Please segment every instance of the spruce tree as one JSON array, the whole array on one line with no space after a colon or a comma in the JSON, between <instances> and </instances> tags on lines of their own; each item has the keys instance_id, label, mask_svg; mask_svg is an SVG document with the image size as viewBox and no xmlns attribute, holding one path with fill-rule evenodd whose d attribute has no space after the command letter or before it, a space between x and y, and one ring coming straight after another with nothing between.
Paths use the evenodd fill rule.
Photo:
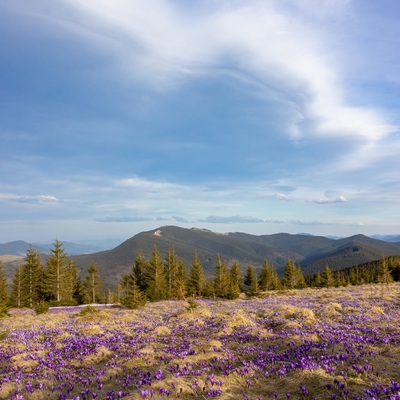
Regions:
<instances>
[{"instance_id":1,"label":"spruce tree","mask_svg":"<svg viewBox=\"0 0 400 400\"><path fill-rule=\"evenodd\" d=\"M280 285L279 278L274 266L272 266L266 259L264 262L258 278L259 288L262 291L271 290L275 290L279 289Z\"/></svg>"},{"instance_id":2,"label":"spruce tree","mask_svg":"<svg viewBox=\"0 0 400 400\"><path fill-rule=\"evenodd\" d=\"M15 271L12 283L11 296L11 305L14 307L18 308L22 308L23 306L23 301L24 297L23 294L24 292L22 276L22 267L19 266Z\"/></svg>"},{"instance_id":3,"label":"spruce tree","mask_svg":"<svg viewBox=\"0 0 400 400\"><path fill-rule=\"evenodd\" d=\"M244 289L244 284L241 270L238 262L235 260L232 265L230 269L230 280L231 284L237 285L240 291Z\"/></svg>"},{"instance_id":4,"label":"spruce tree","mask_svg":"<svg viewBox=\"0 0 400 400\"><path fill-rule=\"evenodd\" d=\"M63 247L63 245L60 241L56 240L53 247L50 251L50 255L47 260L45 274L45 286L44 288L49 298L49 300L53 300L59 303L64 299L68 297L68 295L65 291L64 283L68 276L68 258Z\"/></svg>"},{"instance_id":5,"label":"spruce tree","mask_svg":"<svg viewBox=\"0 0 400 400\"><path fill-rule=\"evenodd\" d=\"M128 296L128 295L130 288L131 280L135 280L136 283L136 277L135 279L134 274L125 273L122 277L120 281L119 288L120 286L120 295L122 299L123 299Z\"/></svg>"},{"instance_id":6,"label":"spruce tree","mask_svg":"<svg viewBox=\"0 0 400 400\"><path fill-rule=\"evenodd\" d=\"M33 248L31 244L26 254L22 268L21 275L22 292L21 295L22 306L32 308L42 301L44 297L43 290L43 267L38 250Z\"/></svg>"},{"instance_id":7,"label":"spruce tree","mask_svg":"<svg viewBox=\"0 0 400 400\"><path fill-rule=\"evenodd\" d=\"M175 253L174 247L169 247L164 263L164 271L167 288L166 291L166 298L174 298L174 287L177 271L177 259Z\"/></svg>"},{"instance_id":8,"label":"spruce tree","mask_svg":"<svg viewBox=\"0 0 400 400\"><path fill-rule=\"evenodd\" d=\"M85 304L94 303L102 303L103 301L102 285L96 264L93 261L88 270L88 272L84 280L82 287L83 296Z\"/></svg>"},{"instance_id":9,"label":"spruce tree","mask_svg":"<svg viewBox=\"0 0 400 400\"><path fill-rule=\"evenodd\" d=\"M375 282L378 283L383 283L387 284L393 282L393 278L389 270L389 263L387 258L382 257L377 266L376 273Z\"/></svg>"},{"instance_id":10,"label":"spruce tree","mask_svg":"<svg viewBox=\"0 0 400 400\"><path fill-rule=\"evenodd\" d=\"M128 275L127 288L126 296L123 297L121 303L126 307L130 309L135 309L140 307L146 304L147 298L143 291L139 287L137 283L137 279L133 273L130 275Z\"/></svg>"},{"instance_id":11,"label":"spruce tree","mask_svg":"<svg viewBox=\"0 0 400 400\"><path fill-rule=\"evenodd\" d=\"M298 268L295 264L294 260L289 260L285 266L284 273L282 280L282 286L287 289L302 288L307 287L305 279L300 266Z\"/></svg>"},{"instance_id":12,"label":"spruce tree","mask_svg":"<svg viewBox=\"0 0 400 400\"><path fill-rule=\"evenodd\" d=\"M173 286L173 297L177 299L184 299L186 295L187 291L187 274L185 266L183 259L181 259L178 261L176 274Z\"/></svg>"},{"instance_id":13,"label":"spruce tree","mask_svg":"<svg viewBox=\"0 0 400 400\"><path fill-rule=\"evenodd\" d=\"M229 272L229 290L228 297L229 299L233 299L238 298L240 294L243 289L243 280L240 267L237 261L235 260L232 265Z\"/></svg>"},{"instance_id":14,"label":"spruce tree","mask_svg":"<svg viewBox=\"0 0 400 400\"><path fill-rule=\"evenodd\" d=\"M7 312L9 304L8 292L7 283L4 273L3 268L4 268L2 263L0 259L0 317L4 316Z\"/></svg>"},{"instance_id":15,"label":"spruce tree","mask_svg":"<svg viewBox=\"0 0 400 400\"><path fill-rule=\"evenodd\" d=\"M249 264L248 264L246 272L245 280L245 284L247 287L247 293L251 296L256 296L259 292L258 281L255 269L253 265Z\"/></svg>"},{"instance_id":16,"label":"spruce tree","mask_svg":"<svg viewBox=\"0 0 400 400\"><path fill-rule=\"evenodd\" d=\"M198 257L197 252L195 252L192 263L190 269L189 276L187 284L187 289L188 295L195 297L204 295L204 289L206 282L206 278L202 266Z\"/></svg>"},{"instance_id":17,"label":"spruce tree","mask_svg":"<svg viewBox=\"0 0 400 400\"><path fill-rule=\"evenodd\" d=\"M141 291L146 291L148 286L147 279L147 273L148 263L146 259L141 251L139 251L138 255L135 260L134 263L133 267L132 272L135 278L136 282L138 286Z\"/></svg>"},{"instance_id":18,"label":"spruce tree","mask_svg":"<svg viewBox=\"0 0 400 400\"><path fill-rule=\"evenodd\" d=\"M222 261L222 260L219 254L217 258L217 263L215 267L214 280L213 282L214 286L214 290L215 296L219 297L224 298L228 297L229 293L229 286L230 282L226 263Z\"/></svg>"},{"instance_id":19,"label":"spruce tree","mask_svg":"<svg viewBox=\"0 0 400 400\"><path fill-rule=\"evenodd\" d=\"M74 305L79 302L79 285L78 276L79 272L75 264L74 259L70 258L67 264L65 271L63 287L63 298L62 300L64 304L69 305Z\"/></svg>"},{"instance_id":20,"label":"spruce tree","mask_svg":"<svg viewBox=\"0 0 400 400\"><path fill-rule=\"evenodd\" d=\"M295 268L296 282L296 288L302 289L300 288L306 288L307 286L302 270L300 266L298 266Z\"/></svg>"},{"instance_id":21,"label":"spruce tree","mask_svg":"<svg viewBox=\"0 0 400 400\"><path fill-rule=\"evenodd\" d=\"M330 287L334 286L335 282L332 272L328 265L326 265L324 270L321 275L321 286L324 287Z\"/></svg>"},{"instance_id":22,"label":"spruce tree","mask_svg":"<svg viewBox=\"0 0 400 400\"><path fill-rule=\"evenodd\" d=\"M322 287L321 273L319 272L317 272L315 276L314 283L313 281L313 286L317 287L318 288Z\"/></svg>"},{"instance_id":23,"label":"spruce tree","mask_svg":"<svg viewBox=\"0 0 400 400\"><path fill-rule=\"evenodd\" d=\"M147 284L146 294L150 301L157 301L166 299L167 295L167 283L165 277L163 266L163 262L155 245L154 247L152 257L148 263L146 278Z\"/></svg>"}]
</instances>

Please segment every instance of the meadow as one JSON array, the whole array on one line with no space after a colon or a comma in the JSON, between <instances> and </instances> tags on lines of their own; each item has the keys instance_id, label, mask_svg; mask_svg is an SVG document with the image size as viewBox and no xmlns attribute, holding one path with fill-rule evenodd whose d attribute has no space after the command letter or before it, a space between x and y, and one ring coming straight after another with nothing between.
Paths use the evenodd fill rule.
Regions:
<instances>
[{"instance_id":1,"label":"meadow","mask_svg":"<svg viewBox=\"0 0 400 400\"><path fill-rule=\"evenodd\" d=\"M394 399L400 399L400 283L317 289L269 291L261 298L226 300L197 299L193 302L173 300L150 303L137 310L114 308L95 310L88 308L51 309L47 314L36 315L30 310L15 310L11 315L0 320L0 399L7 399L167 399L203 399L213 397L221 399Z\"/></svg>"}]
</instances>

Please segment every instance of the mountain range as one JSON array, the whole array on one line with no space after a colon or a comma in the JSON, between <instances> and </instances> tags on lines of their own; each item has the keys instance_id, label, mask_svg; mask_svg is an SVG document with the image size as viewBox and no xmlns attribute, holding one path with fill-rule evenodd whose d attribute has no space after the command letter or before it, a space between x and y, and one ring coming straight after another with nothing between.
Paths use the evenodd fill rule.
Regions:
<instances>
[{"instance_id":1,"label":"mountain range","mask_svg":"<svg viewBox=\"0 0 400 400\"><path fill-rule=\"evenodd\" d=\"M118 283L123 274L130 271L134 261L140 250L147 259L151 258L154 246L158 249L160 256L164 258L169 248L173 247L176 253L185 263L189 267L196 252L207 275L212 276L218 255L229 265L236 259L244 272L249 263L253 264L256 268L260 268L265 259L275 265L277 272L281 274L288 259L294 259L297 265L302 267L304 274L308 274L323 270L327 264L333 271L362 264L392 255L400 255L400 241L385 241L362 235L357 235L346 238L334 239L326 237L301 234L295 235L284 233L268 235L254 235L243 233L218 233L203 229L193 228L189 229L173 226L164 226L157 229L140 233L111 249L72 256L77 266L85 275L87 269L92 262L96 263L102 279L107 287L113 287ZM3 261L7 276L13 271L18 260L5 261L3 254L22 256L29 246L26 242L12 242L8 244L0 244L0 257ZM46 248L37 247L41 253ZM68 254L67 247L63 246Z\"/></svg>"}]
</instances>

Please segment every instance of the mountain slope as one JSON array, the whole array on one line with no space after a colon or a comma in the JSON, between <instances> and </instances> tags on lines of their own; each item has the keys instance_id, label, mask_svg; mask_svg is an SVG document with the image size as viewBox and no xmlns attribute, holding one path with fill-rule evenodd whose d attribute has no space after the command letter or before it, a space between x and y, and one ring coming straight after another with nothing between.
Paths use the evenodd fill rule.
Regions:
<instances>
[{"instance_id":1,"label":"mountain slope","mask_svg":"<svg viewBox=\"0 0 400 400\"><path fill-rule=\"evenodd\" d=\"M236 259L244 272L249 262L259 269L265 259L275 265L277 272L281 274L288 259L294 259L296 263L301 266L305 274L311 274L323 270L327 264L333 271L377 260L385 256L400 255L400 243L389 242L378 240L362 235L358 235L347 238L333 239L325 237L305 235L293 235L285 233L258 236L244 233L232 233L222 234L198 228L187 229L174 226L164 226L157 229L140 233L125 241L113 249L89 254L74 255L73 258L83 277L92 262L96 263L103 281L107 287L114 288L124 273L130 272L135 259L141 250L147 259L151 258L154 246L158 249L160 256L164 259L169 247L173 247L177 255L182 258L188 269L196 252L208 276L212 276L218 255L230 265ZM13 254L21 257L29 247L28 243L20 241L7 243L7 254ZM21 260L14 260L7 262L3 261L6 275L10 279ZM0 261L2 252L5 248L0 243ZM47 253L46 249L38 249L42 254ZM70 254L66 247L66 254Z\"/></svg>"},{"instance_id":2,"label":"mountain slope","mask_svg":"<svg viewBox=\"0 0 400 400\"><path fill-rule=\"evenodd\" d=\"M235 233L221 234L196 228L188 229L172 226L165 226L154 230L140 233L127 240L112 250L74 257L77 266L86 271L91 262L95 262L104 281L116 284L125 272L129 272L140 250L148 260L151 256L155 245L163 259L169 247L173 247L177 255L183 259L186 266L190 266L195 251L207 273L210 277L213 273L218 253L229 265L234 259L238 261L244 271L249 262L259 269L265 259L274 264L278 273L282 273L284 266L289 258L294 259L296 263L301 265L305 273L311 273L323 269L327 263L334 270L375 260L385 256L400 254L400 243L385 242L360 235L338 240L331 239L324 237L286 234L263 235L259 236L242 233Z\"/></svg>"}]
</instances>

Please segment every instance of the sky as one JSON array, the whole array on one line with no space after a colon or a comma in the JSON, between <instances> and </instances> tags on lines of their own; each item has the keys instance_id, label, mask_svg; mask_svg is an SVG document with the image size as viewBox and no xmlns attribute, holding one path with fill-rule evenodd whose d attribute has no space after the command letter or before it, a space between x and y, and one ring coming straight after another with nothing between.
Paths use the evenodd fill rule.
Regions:
<instances>
[{"instance_id":1,"label":"sky","mask_svg":"<svg viewBox=\"0 0 400 400\"><path fill-rule=\"evenodd\" d=\"M245 232L258 235L282 232L338 236L385 234L400 234L400 2L396 0L156 0L38 0L30 2L17 0L0 2L0 243L18 240L37 242L131 237L140 232L166 225L203 228L218 232Z\"/></svg>"}]
</instances>

